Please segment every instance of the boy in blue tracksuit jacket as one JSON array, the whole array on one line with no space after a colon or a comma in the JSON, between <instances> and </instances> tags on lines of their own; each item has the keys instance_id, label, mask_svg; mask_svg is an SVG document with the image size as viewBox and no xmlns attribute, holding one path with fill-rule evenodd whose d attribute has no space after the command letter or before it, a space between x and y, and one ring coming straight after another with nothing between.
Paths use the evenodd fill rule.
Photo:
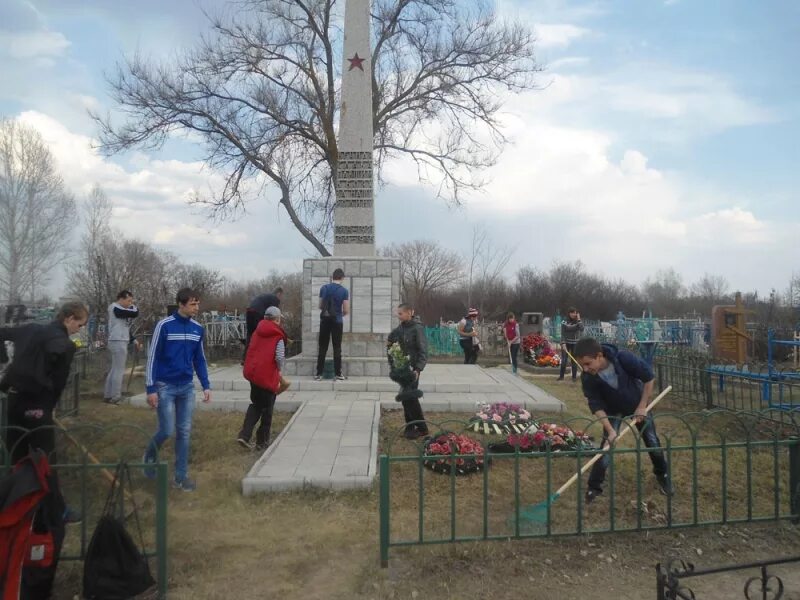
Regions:
<instances>
[{"instance_id":1,"label":"boy in blue tracksuit jacket","mask_svg":"<svg viewBox=\"0 0 800 600\"><path fill-rule=\"evenodd\" d=\"M190 288L183 288L175 295L179 310L156 324L146 367L146 381L147 401L150 406L157 409L158 421L158 430L149 443L143 459L146 464L156 462L157 452L165 441L175 433L175 460L174 487L187 491L193 491L197 485L187 476L189 447L194 403L193 375L196 371L204 392L204 402L210 402L211 394L206 361L203 349L204 328L193 319L199 311L199 294ZM154 469L146 469L146 475L155 476Z\"/></svg>"},{"instance_id":2,"label":"boy in blue tracksuit jacket","mask_svg":"<svg viewBox=\"0 0 800 600\"><path fill-rule=\"evenodd\" d=\"M592 413L601 420L604 430L602 443L612 445L626 416L634 415L636 426L646 447L660 447L654 420L646 409L653 392L655 378L651 367L643 360L627 350L619 350L612 344L601 344L593 338L583 338L576 343L575 356L582 368L582 388ZM601 493L610 458L607 454L594 464L589 477L585 499L588 505ZM654 451L649 453L661 494L672 495L674 491L669 475L669 469L663 451Z\"/></svg>"}]
</instances>

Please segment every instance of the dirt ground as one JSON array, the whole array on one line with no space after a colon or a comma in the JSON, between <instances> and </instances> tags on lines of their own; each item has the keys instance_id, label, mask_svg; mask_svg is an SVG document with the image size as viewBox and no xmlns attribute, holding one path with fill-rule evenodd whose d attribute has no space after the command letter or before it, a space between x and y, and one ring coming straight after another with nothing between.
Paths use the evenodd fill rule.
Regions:
<instances>
[{"instance_id":1,"label":"dirt ground","mask_svg":"<svg viewBox=\"0 0 800 600\"><path fill-rule=\"evenodd\" d=\"M586 535L534 540L449 544L391 550L388 569L380 569L378 541L378 489L343 493L310 490L243 498L239 481L256 459L233 442L243 415L202 411L195 414L191 473L198 481L198 491L191 493L169 490L169 598L327 600L442 599L584 599L597 597L636 600L656 597L656 564L676 557L694 563L697 569L800 554L800 530L788 522L693 528L672 531ZM95 393L84 398L80 417L69 425L131 423L143 428L129 437L86 435L80 440L103 460L110 460L124 440L132 458L141 456L140 439L155 427L155 414L147 409L104 406ZM698 599L726 599L742 597L746 580L757 573L753 570L686 580ZM580 393L572 383L555 383L553 376L536 376L535 382L563 400L576 415L582 408ZM59 572L57 599L79 598L81 562L64 562ZM135 482L147 530L145 538L152 540L152 484L138 477ZM785 579L786 597L800 599L800 564L773 569ZM86 520L91 523L107 484L96 476L97 493ZM403 419L398 413L386 413L383 430ZM286 424L289 414L278 414L272 434ZM73 546L79 529L69 529ZM165 459L172 461L168 447Z\"/></svg>"}]
</instances>

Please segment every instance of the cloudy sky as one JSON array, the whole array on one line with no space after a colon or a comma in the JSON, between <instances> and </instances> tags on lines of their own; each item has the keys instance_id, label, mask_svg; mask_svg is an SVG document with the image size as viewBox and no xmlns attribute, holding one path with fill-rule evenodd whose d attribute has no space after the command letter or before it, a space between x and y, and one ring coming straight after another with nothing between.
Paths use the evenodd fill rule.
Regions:
<instances>
[{"instance_id":1,"label":"cloudy sky","mask_svg":"<svg viewBox=\"0 0 800 600\"><path fill-rule=\"evenodd\" d=\"M639 283L660 268L675 267L689 284L707 272L724 275L735 289L784 290L793 271L800 274L800 168L800 83L795 62L800 55L800 3L790 0L762 3L749 0L497 0L502 15L531 24L538 37L538 58L546 68L539 81L541 90L509 99L501 119L512 140L482 193L474 194L463 209L449 209L409 176L403 165L391 165L376 201L378 244L435 238L457 252L467 252L472 225L484 224L497 242L515 249L508 275L524 264L546 269L556 260L581 260L593 270ZM79 196L99 182L114 203L114 225L124 232L173 251L189 262L204 262L234 279L254 278L272 269L293 270L314 253L272 200L250 203L246 218L216 225L185 201L193 190L208 190L220 177L199 163L200 151L187 141L157 153L136 152L108 159L91 149L95 130L86 109L114 110L104 79L120 59L135 52L163 59L192 44L207 27L201 8L216 9L223 0L188 0L117 2L102 0L1 0L0 11L0 115L18 118L38 128L50 145L69 187Z\"/></svg>"}]
</instances>

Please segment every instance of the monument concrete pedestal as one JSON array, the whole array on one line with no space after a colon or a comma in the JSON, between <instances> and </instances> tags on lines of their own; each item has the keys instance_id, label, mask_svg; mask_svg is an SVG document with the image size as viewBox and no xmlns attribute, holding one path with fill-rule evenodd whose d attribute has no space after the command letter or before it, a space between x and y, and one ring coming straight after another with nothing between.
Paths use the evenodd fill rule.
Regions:
<instances>
[{"instance_id":1,"label":"monument concrete pedestal","mask_svg":"<svg viewBox=\"0 0 800 600\"><path fill-rule=\"evenodd\" d=\"M400 260L391 258L379 257L343 257L337 256L303 260L302 353L288 360L283 373L288 376L310 376L315 374L318 349L319 317L319 288L330 282L333 271L339 267L346 273L342 285L349 290L350 314L344 317L342 348L343 374L348 377L375 376L388 376L389 368L386 356L386 341L388 334L399 324L394 311L400 301ZM325 357L333 359L332 341Z\"/></svg>"}]
</instances>

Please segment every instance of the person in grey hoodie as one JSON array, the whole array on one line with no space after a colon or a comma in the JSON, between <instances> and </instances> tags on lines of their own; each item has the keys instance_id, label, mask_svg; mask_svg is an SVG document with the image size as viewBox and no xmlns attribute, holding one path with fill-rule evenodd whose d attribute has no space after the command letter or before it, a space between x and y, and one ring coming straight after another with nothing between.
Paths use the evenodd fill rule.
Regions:
<instances>
[{"instance_id":1,"label":"person in grey hoodie","mask_svg":"<svg viewBox=\"0 0 800 600\"><path fill-rule=\"evenodd\" d=\"M115 405L120 402L125 368L127 356L128 347L132 341L138 351L139 342L134 339L130 331L131 323L139 314L139 310L134 304L133 294L128 290L122 290L117 295L116 301L108 306L108 340L107 345L111 359L111 365L106 379L104 393L104 403Z\"/></svg>"}]
</instances>

